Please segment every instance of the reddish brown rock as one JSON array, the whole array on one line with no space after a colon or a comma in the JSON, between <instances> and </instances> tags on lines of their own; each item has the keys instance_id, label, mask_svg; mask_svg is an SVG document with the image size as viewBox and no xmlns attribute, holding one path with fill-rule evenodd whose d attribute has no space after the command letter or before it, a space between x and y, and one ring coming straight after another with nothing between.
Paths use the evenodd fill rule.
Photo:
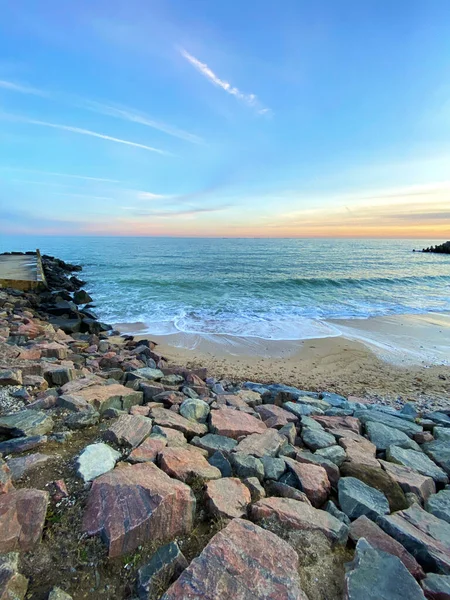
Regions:
<instances>
[{"instance_id":1,"label":"reddish brown rock","mask_svg":"<svg viewBox=\"0 0 450 600\"><path fill-rule=\"evenodd\" d=\"M19 359L26 360L39 360L41 357L41 351L37 348L32 348L28 349L22 348L24 349L21 349L19 354L17 358Z\"/></svg>"},{"instance_id":2,"label":"reddish brown rock","mask_svg":"<svg viewBox=\"0 0 450 600\"><path fill-rule=\"evenodd\" d=\"M0 496L0 553L4 553L18 550L23 551L31 550L41 539L47 509L49 493L43 491L32 489L19 489Z\"/></svg>"},{"instance_id":3,"label":"reddish brown rock","mask_svg":"<svg viewBox=\"0 0 450 600\"><path fill-rule=\"evenodd\" d=\"M294 499L311 505L310 501L304 492L299 491L299 490L281 482L277 481L270 480L266 482L266 486L267 492L269 496L273 496Z\"/></svg>"},{"instance_id":4,"label":"reddish brown rock","mask_svg":"<svg viewBox=\"0 0 450 600\"><path fill-rule=\"evenodd\" d=\"M148 406L147 406L136 405L131 407L129 411L131 415L135 415L148 416L150 411L150 407Z\"/></svg>"},{"instance_id":5,"label":"reddish brown rock","mask_svg":"<svg viewBox=\"0 0 450 600\"><path fill-rule=\"evenodd\" d=\"M237 478L223 478L218 480L207 482L205 494L207 506L212 515L216 517L231 518L235 518L245 516L247 511L247 507L251 502L251 494L248 488Z\"/></svg>"},{"instance_id":6,"label":"reddish brown rock","mask_svg":"<svg viewBox=\"0 0 450 600\"><path fill-rule=\"evenodd\" d=\"M64 345L57 342L47 342L39 344L39 348L43 357L50 358L54 358L63 360L67 358L68 354L68 348Z\"/></svg>"},{"instance_id":7,"label":"reddish brown rock","mask_svg":"<svg viewBox=\"0 0 450 600\"><path fill-rule=\"evenodd\" d=\"M339 468L337 465L317 454L318 453L314 454L308 451L304 451L296 453L295 461L301 463L318 465L324 468L327 474L329 480L331 484L336 489L340 478L340 473ZM287 457L284 458L287 460Z\"/></svg>"},{"instance_id":8,"label":"reddish brown rock","mask_svg":"<svg viewBox=\"0 0 450 600\"><path fill-rule=\"evenodd\" d=\"M327 499L331 489L330 481L324 468L318 465L313 464L301 463L287 458L286 463L289 468L295 475L300 485L301 490L305 493L313 506L317 508L323 505Z\"/></svg>"},{"instance_id":9,"label":"reddish brown rock","mask_svg":"<svg viewBox=\"0 0 450 600\"><path fill-rule=\"evenodd\" d=\"M268 404L264 404L255 407L255 411L259 413L263 421L266 422L270 420L271 426L277 428L281 427L289 423L295 423L298 421L298 417L292 413L280 407L273 405Z\"/></svg>"},{"instance_id":10,"label":"reddish brown rock","mask_svg":"<svg viewBox=\"0 0 450 600\"><path fill-rule=\"evenodd\" d=\"M160 408L153 408L150 413L156 424L160 426L175 429L181 432L190 438L196 435L202 435L207 433L208 429L206 425L191 421L172 411Z\"/></svg>"},{"instance_id":11,"label":"reddish brown rock","mask_svg":"<svg viewBox=\"0 0 450 600\"><path fill-rule=\"evenodd\" d=\"M12 482L10 469L4 460L0 458L0 494L6 494L14 489Z\"/></svg>"},{"instance_id":12,"label":"reddish brown rock","mask_svg":"<svg viewBox=\"0 0 450 600\"><path fill-rule=\"evenodd\" d=\"M75 393L96 408L99 412L103 412L109 408L128 409L133 405L138 404L142 404L143 400L143 392L135 391L120 384L112 384L110 385L91 385L78 391L72 390L67 390L63 388L63 393Z\"/></svg>"},{"instance_id":13,"label":"reddish brown rock","mask_svg":"<svg viewBox=\"0 0 450 600\"><path fill-rule=\"evenodd\" d=\"M254 414L254 412L245 401L244 399L237 395L225 394L222 395L218 394L216 400L217 405L222 406L227 406L235 408L240 411L249 413L250 414Z\"/></svg>"},{"instance_id":14,"label":"reddish brown rock","mask_svg":"<svg viewBox=\"0 0 450 600\"><path fill-rule=\"evenodd\" d=\"M236 439L256 433L264 433L267 429L266 425L260 420L249 414L229 408L219 408L221 409L211 411L210 417L211 421L211 432Z\"/></svg>"},{"instance_id":15,"label":"reddish brown rock","mask_svg":"<svg viewBox=\"0 0 450 600\"><path fill-rule=\"evenodd\" d=\"M195 559L163 596L161 600L227 599L240 600L308 600L301 588L298 573L298 557L295 551L284 541L272 533L242 519L234 519L227 527L215 535L199 556Z\"/></svg>"},{"instance_id":16,"label":"reddish brown rock","mask_svg":"<svg viewBox=\"0 0 450 600\"><path fill-rule=\"evenodd\" d=\"M360 422L357 418L349 416L334 416L316 415L311 417L322 425L325 429L331 433L335 430L348 430L353 432L356 434L360 434L361 428Z\"/></svg>"},{"instance_id":17,"label":"reddish brown rock","mask_svg":"<svg viewBox=\"0 0 450 600\"><path fill-rule=\"evenodd\" d=\"M83 530L90 535L100 535L108 546L109 556L114 557L132 552L140 545L150 541L172 539L179 535L188 534L192 529L195 510L195 498L190 488L184 484L169 477L150 462L117 468L97 478L92 484L83 521Z\"/></svg>"},{"instance_id":18,"label":"reddish brown rock","mask_svg":"<svg viewBox=\"0 0 450 600\"><path fill-rule=\"evenodd\" d=\"M236 446L235 451L254 456L260 458L264 456L277 456L281 447L286 444L286 439L274 429L267 429L263 434L253 434L246 437Z\"/></svg>"},{"instance_id":19,"label":"reddish brown rock","mask_svg":"<svg viewBox=\"0 0 450 600\"><path fill-rule=\"evenodd\" d=\"M165 448L167 444L167 440L159 438L154 438L148 437L137 447L132 451L128 457L128 461L133 463L150 462L155 462L158 454L160 452Z\"/></svg>"},{"instance_id":20,"label":"reddish brown rock","mask_svg":"<svg viewBox=\"0 0 450 600\"><path fill-rule=\"evenodd\" d=\"M399 484L404 493L412 493L419 497L423 503L432 495L436 493L436 488L434 480L430 477L425 476L410 468L382 460L378 460L384 470Z\"/></svg>"},{"instance_id":21,"label":"reddish brown rock","mask_svg":"<svg viewBox=\"0 0 450 600\"><path fill-rule=\"evenodd\" d=\"M262 500L258 502L251 507L251 517L255 522L263 521L268 527L271 521L276 523L288 531L293 530L316 531L320 532L333 543L340 543L345 544L348 536L348 530L347 526L329 513L325 511L314 508L306 503L288 498L271 497Z\"/></svg>"},{"instance_id":22,"label":"reddish brown rock","mask_svg":"<svg viewBox=\"0 0 450 600\"><path fill-rule=\"evenodd\" d=\"M163 437L167 440L167 447L184 447L188 444L187 440L182 432L177 430L166 427L159 427L158 430ZM155 428L151 431L155 432Z\"/></svg>"},{"instance_id":23,"label":"reddish brown rock","mask_svg":"<svg viewBox=\"0 0 450 600\"><path fill-rule=\"evenodd\" d=\"M146 437L150 435L152 428L152 420L147 417L136 415L121 415L112 426L103 432L103 438L108 441L116 443L117 445L129 447L133 448L140 444Z\"/></svg>"},{"instance_id":24,"label":"reddish brown rock","mask_svg":"<svg viewBox=\"0 0 450 600\"><path fill-rule=\"evenodd\" d=\"M346 438L339 438L339 444L346 452L347 456L346 461L371 467L379 467L379 463L375 457L376 453L376 446L364 438L357 440Z\"/></svg>"},{"instance_id":25,"label":"reddish brown rock","mask_svg":"<svg viewBox=\"0 0 450 600\"><path fill-rule=\"evenodd\" d=\"M419 444L423 444L429 442L433 442L434 438L431 432L427 431L422 431L424 432L419 432L415 434L414 433L413 439Z\"/></svg>"},{"instance_id":26,"label":"reddish brown rock","mask_svg":"<svg viewBox=\"0 0 450 600\"><path fill-rule=\"evenodd\" d=\"M349 533L351 539L356 542L361 538L365 538L369 543L373 547L396 556L402 561L405 566L416 579L422 579L425 575L423 569L411 554L398 542L386 533L377 525L371 520L365 516L362 516L351 523Z\"/></svg>"},{"instance_id":27,"label":"reddish brown rock","mask_svg":"<svg viewBox=\"0 0 450 600\"><path fill-rule=\"evenodd\" d=\"M69 495L67 487L65 481L62 479L58 480L49 483L49 489L53 502L60 502L63 498L67 498Z\"/></svg>"},{"instance_id":28,"label":"reddish brown rock","mask_svg":"<svg viewBox=\"0 0 450 600\"><path fill-rule=\"evenodd\" d=\"M221 478L221 473L219 469L209 464L201 452L196 447L188 446L185 448L164 448L160 453L158 457L158 462L161 469L170 476L185 482L189 482L196 478L205 479L217 479Z\"/></svg>"}]
</instances>

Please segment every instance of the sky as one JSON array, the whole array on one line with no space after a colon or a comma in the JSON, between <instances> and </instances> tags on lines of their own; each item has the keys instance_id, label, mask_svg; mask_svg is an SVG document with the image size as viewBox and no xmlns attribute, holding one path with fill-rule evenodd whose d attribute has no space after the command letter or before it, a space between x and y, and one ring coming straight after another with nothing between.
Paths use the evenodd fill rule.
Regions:
<instances>
[{"instance_id":1,"label":"sky","mask_svg":"<svg viewBox=\"0 0 450 600\"><path fill-rule=\"evenodd\" d=\"M226 0L76 0L0 0L0 234L201 236L210 237L394 237L450 238L450 4L449 0Z\"/></svg>"}]
</instances>

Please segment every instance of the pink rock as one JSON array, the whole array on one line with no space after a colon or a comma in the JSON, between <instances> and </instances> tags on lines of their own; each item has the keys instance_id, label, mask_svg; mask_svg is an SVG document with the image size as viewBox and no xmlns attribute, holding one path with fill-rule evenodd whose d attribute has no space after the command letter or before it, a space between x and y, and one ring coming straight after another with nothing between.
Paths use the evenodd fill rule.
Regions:
<instances>
[{"instance_id":1,"label":"pink rock","mask_svg":"<svg viewBox=\"0 0 450 600\"><path fill-rule=\"evenodd\" d=\"M425 431L414 434L413 438L418 444L422 444L433 441L434 439L433 435L428 431Z\"/></svg>"},{"instance_id":2,"label":"pink rock","mask_svg":"<svg viewBox=\"0 0 450 600\"><path fill-rule=\"evenodd\" d=\"M255 407L255 411L259 413L263 421L266 422L270 419L271 426L276 428L281 427L289 423L294 423L298 421L298 418L292 413L280 407L273 405L268 404L264 404Z\"/></svg>"},{"instance_id":3,"label":"pink rock","mask_svg":"<svg viewBox=\"0 0 450 600\"><path fill-rule=\"evenodd\" d=\"M146 437L150 435L152 428L152 420L147 417L136 415L122 415L116 420L112 426L103 432L103 438L108 441L115 443L119 445L133 448L140 444Z\"/></svg>"},{"instance_id":4,"label":"pink rock","mask_svg":"<svg viewBox=\"0 0 450 600\"><path fill-rule=\"evenodd\" d=\"M219 469L209 464L203 455L194 447L188 446L184 448L164 448L160 453L158 457L158 462L161 469L170 476L185 482L189 482L196 478L205 479L217 479L221 478L221 473Z\"/></svg>"},{"instance_id":5,"label":"pink rock","mask_svg":"<svg viewBox=\"0 0 450 600\"><path fill-rule=\"evenodd\" d=\"M131 415L135 415L148 416L150 411L150 406L145 406L135 405L130 408L130 413Z\"/></svg>"},{"instance_id":6,"label":"pink rock","mask_svg":"<svg viewBox=\"0 0 450 600\"><path fill-rule=\"evenodd\" d=\"M260 420L251 415L229 408L219 408L221 409L211 411L210 415L211 421L211 432L236 439L242 436L246 436L255 433L264 433L267 429L266 425Z\"/></svg>"},{"instance_id":7,"label":"pink rock","mask_svg":"<svg viewBox=\"0 0 450 600\"><path fill-rule=\"evenodd\" d=\"M41 357L41 352L39 349L35 348L30 348L32 349L21 349L19 354L18 359L27 360L39 360Z\"/></svg>"},{"instance_id":8,"label":"pink rock","mask_svg":"<svg viewBox=\"0 0 450 600\"><path fill-rule=\"evenodd\" d=\"M169 477L149 461L148 463L118 467L94 480L89 495L83 522L83 530L90 535L101 535L107 544L110 557L115 557L132 552L140 545L151 541L172 539L180 535L188 534L192 529L195 510L195 498L190 488L186 485Z\"/></svg>"},{"instance_id":9,"label":"pink rock","mask_svg":"<svg viewBox=\"0 0 450 600\"><path fill-rule=\"evenodd\" d=\"M260 458L264 456L277 456L281 447L286 444L286 438L282 436L274 429L267 429L264 433L258 434L253 434L246 437L236 446L235 451L255 456Z\"/></svg>"},{"instance_id":10,"label":"pink rock","mask_svg":"<svg viewBox=\"0 0 450 600\"><path fill-rule=\"evenodd\" d=\"M402 561L405 566L416 579L421 579L426 576L422 568L411 554L398 542L386 533L377 525L371 520L365 516L361 516L350 524L350 537L355 543L362 537L366 539L372 547L396 556Z\"/></svg>"},{"instance_id":11,"label":"pink rock","mask_svg":"<svg viewBox=\"0 0 450 600\"><path fill-rule=\"evenodd\" d=\"M382 460L378 460L384 470L399 484L404 493L413 493L419 497L423 503L432 495L436 493L436 488L434 480L430 477L425 476L410 468Z\"/></svg>"},{"instance_id":12,"label":"pink rock","mask_svg":"<svg viewBox=\"0 0 450 600\"><path fill-rule=\"evenodd\" d=\"M206 486L206 490L205 494L208 507L212 515L216 517L233 518L245 516L247 511L247 507L251 502L251 494L248 488L237 478L224 478L208 482Z\"/></svg>"},{"instance_id":13,"label":"pink rock","mask_svg":"<svg viewBox=\"0 0 450 600\"><path fill-rule=\"evenodd\" d=\"M346 525L327 512L322 510L316 509L306 503L288 498L269 497L258 502L251 507L251 516L254 521L263 521L268 525L272 520L287 530L319 531L325 535L331 542L345 544L348 536L348 529Z\"/></svg>"},{"instance_id":14,"label":"pink rock","mask_svg":"<svg viewBox=\"0 0 450 600\"><path fill-rule=\"evenodd\" d=\"M156 424L163 427L173 428L181 432L187 436L192 437L196 435L204 435L208 430L206 425L190 421L182 416L167 409L153 408L150 413Z\"/></svg>"},{"instance_id":15,"label":"pink rock","mask_svg":"<svg viewBox=\"0 0 450 600\"><path fill-rule=\"evenodd\" d=\"M69 495L65 481L62 479L53 481L49 483L50 492L53 502L60 502L63 498L67 498Z\"/></svg>"},{"instance_id":16,"label":"pink rock","mask_svg":"<svg viewBox=\"0 0 450 600\"><path fill-rule=\"evenodd\" d=\"M40 541L42 534L47 509L49 493L43 491L32 489L21 489L10 492L6 494L0 495L0 553L5 553L18 550L23 551L29 551Z\"/></svg>"},{"instance_id":17,"label":"pink rock","mask_svg":"<svg viewBox=\"0 0 450 600\"><path fill-rule=\"evenodd\" d=\"M254 414L254 412L244 400L240 396L228 394L221 395L217 395L216 401L218 405L223 406L229 406L250 414Z\"/></svg>"},{"instance_id":18,"label":"pink rock","mask_svg":"<svg viewBox=\"0 0 450 600\"><path fill-rule=\"evenodd\" d=\"M347 456L346 461L362 465L374 467L379 467L378 461L375 457L376 453L376 446L364 438L360 440L345 438L339 438L339 444L346 452Z\"/></svg>"},{"instance_id":19,"label":"pink rock","mask_svg":"<svg viewBox=\"0 0 450 600\"><path fill-rule=\"evenodd\" d=\"M128 461L134 463L151 462L155 462L157 456L159 452L163 450L167 444L167 440L165 440L158 438L154 438L148 437L136 448L132 451L128 457Z\"/></svg>"},{"instance_id":20,"label":"pink rock","mask_svg":"<svg viewBox=\"0 0 450 600\"><path fill-rule=\"evenodd\" d=\"M167 427L160 427L161 432L165 437L167 441L167 447L185 447L188 443L183 433L175 429L171 429Z\"/></svg>"},{"instance_id":21,"label":"pink rock","mask_svg":"<svg viewBox=\"0 0 450 600\"><path fill-rule=\"evenodd\" d=\"M284 541L272 533L242 519L233 519L227 527L215 535L197 558L193 560L189 566L163 596L161 600L229 599L238 600L308 600L300 586L298 571L298 557L296 552Z\"/></svg>"},{"instance_id":22,"label":"pink rock","mask_svg":"<svg viewBox=\"0 0 450 600\"><path fill-rule=\"evenodd\" d=\"M338 467L333 463L324 459L318 454L313 454L308 451L301 451L296 454L295 461L299 463L318 465L325 469L329 480L331 484L336 489L340 478L340 472ZM285 457L285 461L292 460Z\"/></svg>"},{"instance_id":23,"label":"pink rock","mask_svg":"<svg viewBox=\"0 0 450 600\"><path fill-rule=\"evenodd\" d=\"M102 412L108 408L112 407L122 409L128 409L133 405L138 404L142 404L143 396L142 392L135 391L120 384L112 384L110 385L93 385L76 392L71 392L67 391L63 388L63 393L75 393L86 401L93 405L98 411Z\"/></svg>"},{"instance_id":24,"label":"pink rock","mask_svg":"<svg viewBox=\"0 0 450 600\"><path fill-rule=\"evenodd\" d=\"M39 348L43 357L50 358L56 358L62 360L66 359L68 355L68 347L57 342L48 342L39 344Z\"/></svg>"},{"instance_id":25,"label":"pink rock","mask_svg":"<svg viewBox=\"0 0 450 600\"><path fill-rule=\"evenodd\" d=\"M326 501L329 495L331 489L331 485L326 472L324 468L318 465L313 464L301 463L291 459L286 459L286 463L291 471L295 474L300 484L302 490L306 495L314 507L322 506Z\"/></svg>"},{"instance_id":26,"label":"pink rock","mask_svg":"<svg viewBox=\"0 0 450 600\"><path fill-rule=\"evenodd\" d=\"M349 416L331 416L317 415L312 417L315 420L323 426L326 430L331 432L336 429L350 430L359 435L361 430L361 425L359 419Z\"/></svg>"},{"instance_id":27,"label":"pink rock","mask_svg":"<svg viewBox=\"0 0 450 600\"><path fill-rule=\"evenodd\" d=\"M11 477L11 473L9 468L7 464L4 460L0 458L0 495L5 494L13 490L14 488Z\"/></svg>"}]
</instances>

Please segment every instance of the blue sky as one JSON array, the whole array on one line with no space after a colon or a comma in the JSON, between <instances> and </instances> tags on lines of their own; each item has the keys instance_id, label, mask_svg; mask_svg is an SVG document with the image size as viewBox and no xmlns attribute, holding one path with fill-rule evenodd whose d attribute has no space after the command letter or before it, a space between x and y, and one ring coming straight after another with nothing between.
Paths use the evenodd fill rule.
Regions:
<instances>
[{"instance_id":1,"label":"blue sky","mask_svg":"<svg viewBox=\"0 0 450 600\"><path fill-rule=\"evenodd\" d=\"M0 25L0 232L90 234L239 236L406 235L442 238L450 234L450 3L446 0L318 0L257 0L218 2L207 0L53 1L7 0L2 3Z\"/></svg>"}]
</instances>

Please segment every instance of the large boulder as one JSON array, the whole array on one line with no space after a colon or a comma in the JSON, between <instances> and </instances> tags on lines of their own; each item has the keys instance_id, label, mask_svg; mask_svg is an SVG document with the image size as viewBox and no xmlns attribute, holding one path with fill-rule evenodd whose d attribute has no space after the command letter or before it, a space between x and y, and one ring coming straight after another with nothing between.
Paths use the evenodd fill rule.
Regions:
<instances>
[{"instance_id":1,"label":"large boulder","mask_svg":"<svg viewBox=\"0 0 450 600\"><path fill-rule=\"evenodd\" d=\"M12 481L16 481L27 475L33 470L43 466L47 463L56 460L61 457L54 455L48 455L40 453L35 453L13 458L8 460L8 468L10 469Z\"/></svg>"},{"instance_id":2,"label":"large boulder","mask_svg":"<svg viewBox=\"0 0 450 600\"><path fill-rule=\"evenodd\" d=\"M134 405L143 403L143 393L124 386L119 383L108 385L90 385L76 392L75 394L90 404L97 410L102 413L109 408L115 408L125 410L129 410Z\"/></svg>"},{"instance_id":3,"label":"large boulder","mask_svg":"<svg viewBox=\"0 0 450 600\"><path fill-rule=\"evenodd\" d=\"M32 489L19 489L0 496L0 554L18 550L23 551L28 551L34 548L41 538L46 515L49 496L48 492Z\"/></svg>"},{"instance_id":4,"label":"large boulder","mask_svg":"<svg viewBox=\"0 0 450 600\"><path fill-rule=\"evenodd\" d=\"M267 429L263 434L253 434L246 437L236 446L235 451L240 453L247 454L260 458L267 456L276 457L281 447L286 444L286 438L278 433L275 429Z\"/></svg>"},{"instance_id":5,"label":"large boulder","mask_svg":"<svg viewBox=\"0 0 450 600\"><path fill-rule=\"evenodd\" d=\"M166 447L158 454L158 463L161 469L169 475L181 481L189 483L199 478L203 480L218 479L222 476L220 470L210 464L197 448L189 446L185 448L172 448Z\"/></svg>"},{"instance_id":6,"label":"large boulder","mask_svg":"<svg viewBox=\"0 0 450 600\"><path fill-rule=\"evenodd\" d=\"M219 451L226 453L231 452L237 445L237 441L231 438L225 436L214 434L209 434L209 433L201 437L196 436L191 440L191 444L201 448L207 450L210 456Z\"/></svg>"},{"instance_id":7,"label":"large boulder","mask_svg":"<svg viewBox=\"0 0 450 600\"><path fill-rule=\"evenodd\" d=\"M314 451L317 450L335 445L336 443L334 436L328 433L323 430L318 429L309 427L304 427L301 434L302 440L305 446Z\"/></svg>"},{"instance_id":8,"label":"large boulder","mask_svg":"<svg viewBox=\"0 0 450 600\"><path fill-rule=\"evenodd\" d=\"M325 503L331 490L331 486L325 469L321 466L313 464L301 463L291 459L286 459L285 461L288 468L295 476L298 482L299 489L305 493L313 506L318 508Z\"/></svg>"},{"instance_id":9,"label":"large boulder","mask_svg":"<svg viewBox=\"0 0 450 600\"><path fill-rule=\"evenodd\" d=\"M155 462L158 454L166 447L168 439L148 437L139 446L132 450L128 457L128 461L134 463L151 462Z\"/></svg>"},{"instance_id":10,"label":"large boulder","mask_svg":"<svg viewBox=\"0 0 450 600\"><path fill-rule=\"evenodd\" d=\"M425 595L428 600L450 600L450 575L440 575L433 573L429 573L426 578L422 582L422 587L424 591Z\"/></svg>"},{"instance_id":11,"label":"large boulder","mask_svg":"<svg viewBox=\"0 0 450 600\"><path fill-rule=\"evenodd\" d=\"M9 437L14 437L33 436L44 435L53 429L54 423L52 419L45 412L30 409L26 409L12 414L0 417L0 433Z\"/></svg>"},{"instance_id":12,"label":"large boulder","mask_svg":"<svg viewBox=\"0 0 450 600\"><path fill-rule=\"evenodd\" d=\"M448 483L448 475L439 467L424 453L402 448L397 446L390 446L386 452L387 460L413 469L424 476L431 477L435 482L444 483Z\"/></svg>"},{"instance_id":13,"label":"large boulder","mask_svg":"<svg viewBox=\"0 0 450 600\"><path fill-rule=\"evenodd\" d=\"M364 515L372 519L376 519L379 515L384 515L389 513L389 504L387 498L383 493L353 477L346 477L339 480L338 489L339 503L342 511L352 520Z\"/></svg>"},{"instance_id":14,"label":"large boulder","mask_svg":"<svg viewBox=\"0 0 450 600\"><path fill-rule=\"evenodd\" d=\"M385 451L389 446L394 445L415 450L420 451L419 445L407 435L403 432L375 421L371 422L369 421L366 425L367 432L370 440L374 443L378 451Z\"/></svg>"},{"instance_id":15,"label":"large boulder","mask_svg":"<svg viewBox=\"0 0 450 600\"><path fill-rule=\"evenodd\" d=\"M183 402L180 406L180 414L187 419L193 421L202 423L206 422L206 420L210 412L210 409L208 403L200 399L196 398L189 398Z\"/></svg>"},{"instance_id":16,"label":"large boulder","mask_svg":"<svg viewBox=\"0 0 450 600\"><path fill-rule=\"evenodd\" d=\"M425 509L432 514L437 517L441 519L450 523L450 488L445 490L441 490L438 494L429 497L425 504Z\"/></svg>"},{"instance_id":17,"label":"large boulder","mask_svg":"<svg viewBox=\"0 0 450 600\"><path fill-rule=\"evenodd\" d=\"M139 415L121 415L113 424L113 425L104 431L102 435L105 440L112 442L120 446L124 446L129 448L133 448L139 445L144 439L150 435L152 428L152 420L147 417Z\"/></svg>"},{"instance_id":18,"label":"large boulder","mask_svg":"<svg viewBox=\"0 0 450 600\"><path fill-rule=\"evenodd\" d=\"M85 482L91 481L114 468L116 463L121 458L121 454L106 444L102 443L95 443L85 447L79 456L76 461L78 474L82 477Z\"/></svg>"},{"instance_id":19,"label":"large boulder","mask_svg":"<svg viewBox=\"0 0 450 600\"><path fill-rule=\"evenodd\" d=\"M413 438L414 435L423 431L423 427L413 422L379 410L373 409L369 410L356 410L353 416L359 419L362 423L366 424L370 422L377 422L406 433L409 437Z\"/></svg>"},{"instance_id":20,"label":"large boulder","mask_svg":"<svg viewBox=\"0 0 450 600\"><path fill-rule=\"evenodd\" d=\"M262 421L251 415L231 408L224 407L211 412L210 416L211 430L214 433L235 439L257 433L264 433L267 429L266 425Z\"/></svg>"},{"instance_id":21,"label":"large boulder","mask_svg":"<svg viewBox=\"0 0 450 600\"><path fill-rule=\"evenodd\" d=\"M438 465L450 476L450 443L445 440L440 439L423 444L423 449L428 456Z\"/></svg>"},{"instance_id":22,"label":"large boulder","mask_svg":"<svg viewBox=\"0 0 450 600\"><path fill-rule=\"evenodd\" d=\"M390 476L394 480L399 484L404 493L413 493L423 502L431 495L436 493L436 488L434 480L430 477L422 475L413 469L409 467L395 464L387 461L378 460L382 467Z\"/></svg>"},{"instance_id":23,"label":"large boulder","mask_svg":"<svg viewBox=\"0 0 450 600\"><path fill-rule=\"evenodd\" d=\"M83 530L90 535L100 535L107 545L110 557L120 556L134 551L139 545L156 540L172 539L179 535L188 534L192 529L195 510L195 498L189 486L171 478L159 469L152 462L128 466L123 466L101 476L94 481L90 490L83 520Z\"/></svg>"},{"instance_id":24,"label":"large boulder","mask_svg":"<svg viewBox=\"0 0 450 600\"><path fill-rule=\"evenodd\" d=\"M210 599L229 598L236 600L307 600L306 595L301 590L298 572L298 557L295 551L284 541L272 533L241 519L234 519L227 527L215 535L199 556L189 566L163 596L160 600L183 600L198 598Z\"/></svg>"},{"instance_id":25,"label":"large boulder","mask_svg":"<svg viewBox=\"0 0 450 600\"><path fill-rule=\"evenodd\" d=\"M259 414L264 422L270 421L272 427L278 428L283 426L289 423L294 423L298 421L298 418L292 413L280 407L273 405L267 404L263 404L255 407L255 411Z\"/></svg>"},{"instance_id":26,"label":"large boulder","mask_svg":"<svg viewBox=\"0 0 450 600\"><path fill-rule=\"evenodd\" d=\"M189 438L207 433L208 429L206 425L189 420L171 410L160 408L152 408L149 415L154 418L154 423L162 427L172 428L181 432Z\"/></svg>"},{"instance_id":27,"label":"large boulder","mask_svg":"<svg viewBox=\"0 0 450 600\"><path fill-rule=\"evenodd\" d=\"M247 486L237 478L228 478L230 477L208 482L205 490L206 503L210 512L214 517L227 518L234 518L246 516L247 507L251 502L251 494Z\"/></svg>"},{"instance_id":28,"label":"large boulder","mask_svg":"<svg viewBox=\"0 0 450 600\"><path fill-rule=\"evenodd\" d=\"M152 557L149 562L139 569L138 574L137 589L140 599L147 600L160 595L159 588L162 582L172 582L177 578L188 565L187 561L176 542L172 542L160 548Z\"/></svg>"}]
</instances>

